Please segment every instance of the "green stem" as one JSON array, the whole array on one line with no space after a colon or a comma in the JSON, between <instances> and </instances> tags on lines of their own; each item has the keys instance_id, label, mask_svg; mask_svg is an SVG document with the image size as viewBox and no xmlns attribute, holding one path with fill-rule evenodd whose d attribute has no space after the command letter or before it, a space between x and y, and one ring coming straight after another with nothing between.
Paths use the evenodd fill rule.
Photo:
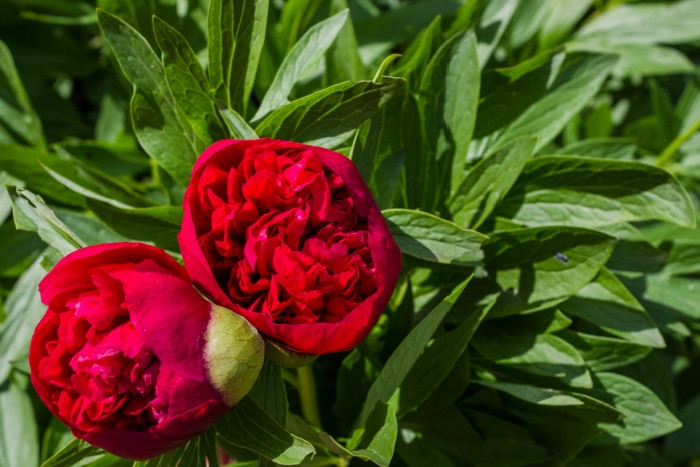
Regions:
<instances>
[{"instance_id":1,"label":"green stem","mask_svg":"<svg viewBox=\"0 0 700 467\"><path fill-rule=\"evenodd\" d=\"M656 160L656 167L662 167L666 166L671 162L674 157L676 152L684 142L700 129L700 118L684 132L676 137L663 151Z\"/></svg>"},{"instance_id":2,"label":"green stem","mask_svg":"<svg viewBox=\"0 0 700 467\"><path fill-rule=\"evenodd\" d=\"M315 379L313 374L312 363L297 369L299 395L301 403L302 413L305 419L312 424L319 428L323 427L322 426L318 406Z\"/></svg>"}]
</instances>

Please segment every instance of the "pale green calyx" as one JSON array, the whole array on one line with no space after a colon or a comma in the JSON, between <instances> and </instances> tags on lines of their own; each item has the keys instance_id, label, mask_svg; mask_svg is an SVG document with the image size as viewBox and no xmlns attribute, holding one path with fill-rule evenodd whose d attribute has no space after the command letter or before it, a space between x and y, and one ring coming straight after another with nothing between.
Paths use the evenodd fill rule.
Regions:
<instances>
[{"instance_id":1,"label":"pale green calyx","mask_svg":"<svg viewBox=\"0 0 700 467\"><path fill-rule=\"evenodd\" d=\"M262 367L264 359L264 343L257 331L245 318L228 309L211 304L211 317L207 326L205 337L206 341L204 355L208 378L215 388L222 394L224 402L229 406L233 406L242 399L250 390L254 384Z\"/></svg>"}]
</instances>

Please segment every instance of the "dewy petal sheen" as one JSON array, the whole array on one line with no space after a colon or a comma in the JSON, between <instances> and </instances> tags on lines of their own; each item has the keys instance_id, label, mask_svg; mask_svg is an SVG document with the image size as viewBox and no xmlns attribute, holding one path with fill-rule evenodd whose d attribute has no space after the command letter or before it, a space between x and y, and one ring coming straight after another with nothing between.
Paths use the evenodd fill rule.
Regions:
<instances>
[{"instance_id":1,"label":"dewy petal sheen","mask_svg":"<svg viewBox=\"0 0 700 467\"><path fill-rule=\"evenodd\" d=\"M401 255L385 221L355 166L342 155L326 149L286 141L260 140L221 140L208 148L197 161L185 195L183 226L178 238L185 265L194 283L215 302L242 315L263 334L295 352L315 355L352 349L367 335L387 304L398 279L401 266Z\"/></svg>"},{"instance_id":2,"label":"dewy petal sheen","mask_svg":"<svg viewBox=\"0 0 700 467\"><path fill-rule=\"evenodd\" d=\"M70 427L75 436L120 456L131 459L146 459L173 449L206 430L250 389L262 365L262 340L253 328L238 324L231 339L217 339L217 351L234 355L227 363L212 358L208 340L214 320L212 306L193 288L185 269L160 249L140 243L116 243L83 248L65 257L51 270L40 284L41 298L49 309L37 326L31 342L29 358L32 382L39 396L55 416ZM246 358L244 364L238 361L238 357ZM211 365L229 365L230 369Z\"/></svg>"}]
</instances>

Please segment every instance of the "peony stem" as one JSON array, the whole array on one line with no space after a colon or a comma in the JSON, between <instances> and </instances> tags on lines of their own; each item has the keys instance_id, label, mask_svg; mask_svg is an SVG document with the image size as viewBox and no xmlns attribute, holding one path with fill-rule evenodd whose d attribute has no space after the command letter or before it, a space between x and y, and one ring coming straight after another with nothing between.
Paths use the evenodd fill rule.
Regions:
<instances>
[{"instance_id":1,"label":"peony stem","mask_svg":"<svg viewBox=\"0 0 700 467\"><path fill-rule=\"evenodd\" d=\"M318 406L317 399L315 379L313 374L312 363L297 369L299 395L301 403L302 413L305 419L312 424L319 428L323 427L322 426Z\"/></svg>"}]
</instances>

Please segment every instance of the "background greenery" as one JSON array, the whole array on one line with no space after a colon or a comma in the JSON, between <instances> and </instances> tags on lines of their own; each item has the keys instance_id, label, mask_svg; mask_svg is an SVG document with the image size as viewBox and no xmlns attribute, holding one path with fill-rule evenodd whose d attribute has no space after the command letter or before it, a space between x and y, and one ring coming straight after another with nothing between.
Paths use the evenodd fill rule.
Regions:
<instances>
[{"instance_id":1,"label":"background greenery","mask_svg":"<svg viewBox=\"0 0 700 467\"><path fill-rule=\"evenodd\" d=\"M342 466L364 462L414 466L623 466L697 465L700 461L700 237L695 225L700 185L700 1L548 0L476 0L454 1L364 0L0 0L0 187L0 450L0 466L132 465L79 442L38 402L28 381L27 350L33 327L44 311L36 284L61 256L83 245L131 239L153 243L176 255L183 189L196 156L214 139L266 136L325 146L347 154L357 164L385 214L404 253L404 271L392 303L367 341L350 353L325 356L298 372L267 364L253 392L212 431L164 457L137 465L218 465L217 442L242 465L298 464Z\"/></svg>"}]
</instances>

